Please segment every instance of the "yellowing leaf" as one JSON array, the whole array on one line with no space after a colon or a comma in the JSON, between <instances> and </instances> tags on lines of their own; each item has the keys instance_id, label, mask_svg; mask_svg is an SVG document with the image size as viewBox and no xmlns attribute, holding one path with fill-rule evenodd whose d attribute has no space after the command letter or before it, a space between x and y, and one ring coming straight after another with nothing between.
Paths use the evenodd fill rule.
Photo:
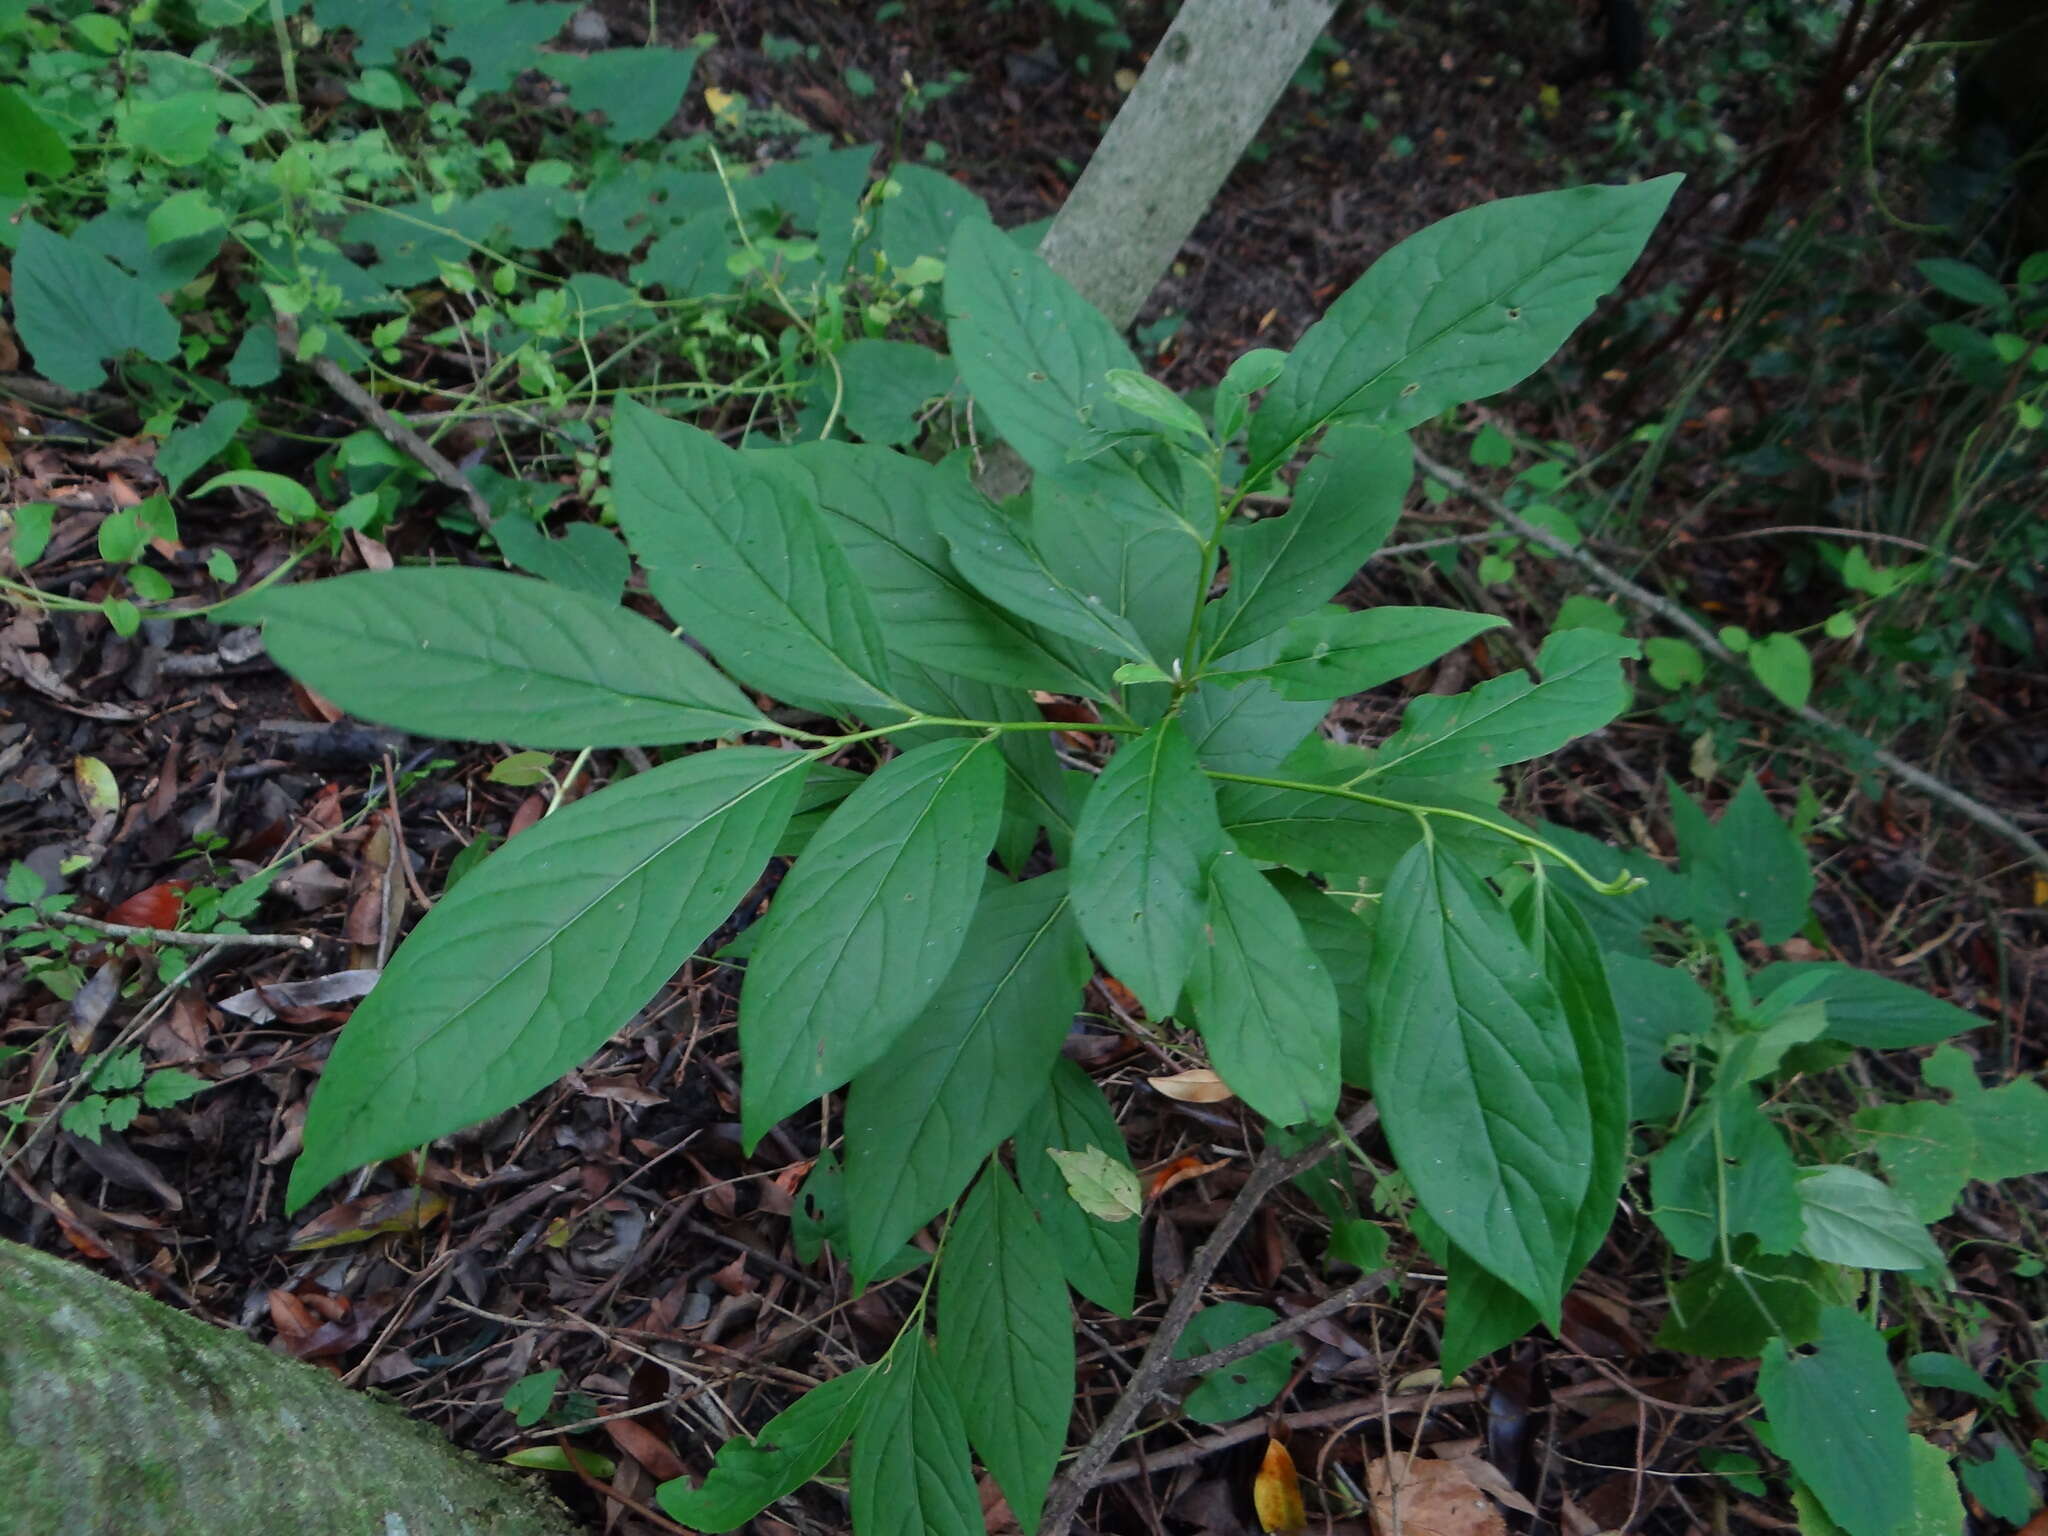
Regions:
<instances>
[{"instance_id":1,"label":"yellowing leaf","mask_svg":"<svg viewBox=\"0 0 2048 1536\"><path fill-rule=\"evenodd\" d=\"M1306 1517L1297 1474L1289 1452L1279 1440L1269 1439L1262 1463L1254 1483L1253 1501L1262 1529L1272 1536L1294 1536L1305 1527Z\"/></svg>"},{"instance_id":2,"label":"yellowing leaf","mask_svg":"<svg viewBox=\"0 0 2048 1536\"><path fill-rule=\"evenodd\" d=\"M443 1195L417 1187L411 1187L376 1196L366 1196L338 1204L302 1227L287 1246L295 1252L362 1242L383 1233L419 1230L447 1209L448 1202Z\"/></svg>"},{"instance_id":3,"label":"yellowing leaf","mask_svg":"<svg viewBox=\"0 0 2048 1536\"><path fill-rule=\"evenodd\" d=\"M81 755L74 758L73 767L74 779L83 804L96 817L119 813L121 798L114 776L106 764L95 757Z\"/></svg>"},{"instance_id":4,"label":"yellowing leaf","mask_svg":"<svg viewBox=\"0 0 2048 1536\"><path fill-rule=\"evenodd\" d=\"M1047 1153L1060 1167L1069 1195L1087 1213L1107 1222L1117 1222L1139 1215L1142 1209L1141 1188L1135 1172L1092 1144L1079 1152L1048 1148Z\"/></svg>"},{"instance_id":5,"label":"yellowing leaf","mask_svg":"<svg viewBox=\"0 0 2048 1536\"><path fill-rule=\"evenodd\" d=\"M737 117L741 99L738 94L708 87L704 92L704 100L716 119L723 121Z\"/></svg>"},{"instance_id":6,"label":"yellowing leaf","mask_svg":"<svg viewBox=\"0 0 2048 1536\"><path fill-rule=\"evenodd\" d=\"M576 1468L601 1481L609 1481L617 1472L617 1463L609 1457L578 1449L574 1451L574 1465L560 1447L553 1445L538 1445L516 1451L503 1458L505 1464L537 1470L567 1472Z\"/></svg>"},{"instance_id":7,"label":"yellowing leaf","mask_svg":"<svg viewBox=\"0 0 2048 1536\"><path fill-rule=\"evenodd\" d=\"M1229 1101L1235 1094L1214 1071L1203 1069L1195 1069L1167 1076L1147 1079L1151 1086L1164 1095L1177 1101L1195 1103L1213 1103Z\"/></svg>"}]
</instances>

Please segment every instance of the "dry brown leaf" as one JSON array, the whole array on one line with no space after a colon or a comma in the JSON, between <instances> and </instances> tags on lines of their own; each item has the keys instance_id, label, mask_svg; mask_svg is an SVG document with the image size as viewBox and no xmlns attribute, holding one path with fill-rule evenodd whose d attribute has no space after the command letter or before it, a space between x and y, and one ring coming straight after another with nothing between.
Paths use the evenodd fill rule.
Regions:
<instances>
[{"instance_id":1,"label":"dry brown leaf","mask_svg":"<svg viewBox=\"0 0 2048 1536\"><path fill-rule=\"evenodd\" d=\"M1234 1093L1213 1070L1194 1069L1171 1075L1149 1078L1148 1082L1155 1090L1176 1101L1202 1104L1224 1102L1235 1097Z\"/></svg>"},{"instance_id":2,"label":"dry brown leaf","mask_svg":"<svg viewBox=\"0 0 2048 1536\"><path fill-rule=\"evenodd\" d=\"M1417 1460L1405 1454L1375 1459L1368 1468L1367 1483L1375 1529L1385 1536L1507 1536L1508 1529L1502 1512L1473 1479L1466 1461Z\"/></svg>"},{"instance_id":3,"label":"dry brown leaf","mask_svg":"<svg viewBox=\"0 0 2048 1536\"><path fill-rule=\"evenodd\" d=\"M1193 1156L1183 1156L1173 1160L1149 1176L1145 1192L1145 1200L1154 1200L1181 1183L1230 1166L1228 1159L1205 1163Z\"/></svg>"}]
</instances>

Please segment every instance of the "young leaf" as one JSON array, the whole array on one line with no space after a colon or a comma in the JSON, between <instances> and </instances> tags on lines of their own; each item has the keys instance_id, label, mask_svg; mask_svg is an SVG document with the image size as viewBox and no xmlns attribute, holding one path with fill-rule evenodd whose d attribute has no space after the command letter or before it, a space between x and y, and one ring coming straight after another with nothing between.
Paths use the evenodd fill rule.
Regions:
<instances>
[{"instance_id":1,"label":"young leaf","mask_svg":"<svg viewBox=\"0 0 2048 1536\"><path fill-rule=\"evenodd\" d=\"M272 588L233 603L228 621L263 622L266 649L277 664L352 714L436 739L508 741L549 749L688 742L765 727L769 724L741 693L697 654L639 615L566 587L482 569L450 567L359 572L319 582Z\"/></svg>"},{"instance_id":2,"label":"young leaf","mask_svg":"<svg viewBox=\"0 0 2048 1536\"><path fill-rule=\"evenodd\" d=\"M1813 877L1808 857L1790 828L1779 818L1752 775L1747 777L1715 826L1708 823L1701 809L1673 783L1667 786L1690 908L1682 914L1706 929L1717 930L1730 921L1756 922L1766 943L1781 944L1806 924L1813 892Z\"/></svg>"},{"instance_id":3,"label":"young leaf","mask_svg":"<svg viewBox=\"0 0 2048 1536\"><path fill-rule=\"evenodd\" d=\"M1339 1027L1337 997L1331 978L1305 937L1286 898L1243 856L1227 849L1210 861L1204 939L1186 983L1188 998L1217 1074L1255 1111L1280 1125L1327 1121L1334 1114L1338 1096Z\"/></svg>"},{"instance_id":4,"label":"young leaf","mask_svg":"<svg viewBox=\"0 0 2048 1536\"><path fill-rule=\"evenodd\" d=\"M947 254L944 294L949 348L972 397L1011 446L1039 473L1057 473L1065 466L1068 449L1090 429L1115 430L1143 427L1144 421L1114 403L1107 375L1114 369L1137 371L1137 361L1109 322L1034 253L1023 249L991 224L977 221L955 229Z\"/></svg>"},{"instance_id":5,"label":"young leaf","mask_svg":"<svg viewBox=\"0 0 2048 1536\"><path fill-rule=\"evenodd\" d=\"M1247 352L1234 361L1217 387L1213 409L1216 442L1228 444L1243 430L1249 418L1248 396L1270 386L1284 366L1286 354L1275 349L1261 348Z\"/></svg>"},{"instance_id":6,"label":"young leaf","mask_svg":"<svg viewBox=\"0 0 2048 1536\"><path fill-rule=\"evenodd\" d=\"M1010 511L998 508L977 493L948 500L939 527L959 572L983 594L1018 617L1112 655L1143 662L1154 660L1135 628L1119 614L1092 603L1065 572L1056 570ZM1087 689L1090 695L1102 696L1100 686Z\"/></svg>"},{"instance_id":7,"label":"young leaf","mask_svg":"<svg viewBox=\"0 0 2048 1536\"><path fill-rule=\"evenodd\" d=\"M1030 528L1034 544L1050 568L1093 609L1116 615L1137 635L1156 665L1177 656L1187 639L1191 603L1201 581L1201 546L1180 514L1186 496L1176 458L1157 463L1149 485L1115 463L1077 465L1055 475L1040 474L1032 483Z\"/></svg>"},{"instance_id":8,"label":"young leaf","mask_svg":"<svg viewBox=\"0 0 2048 1536\"><path fill-rule=\"evenodd\" d=\"M1593 186L1501 200L1460 212L1404 240L1373 265L1307 332L1253 420L1249 457L1253 480L1286 461L1307 437L1331 420L1357 418L1401 431L1459 403L1496 393L1526 377L1550 357L1634 263L1681 179L1669 176L1633 186Z\"/></svg>"},{"instance_id":9,"label":"young leaf","mask_svg":"<svg viewBox=\"0 0 2048 1536\"><path fill-rule=\"evenodd\" d=\"M1015 1166L1020 1187L1035 1210L1070 1286L1105 1310L1127 1316L1132 1311L1139 1252L1139 1223L1129 1220L1111 1223L1085 1212L1069 1195L1065 1175L1048 1150L1097 1148L1129 1170L1130 1162L1122 1135L1102 1093L1082 1069L1063 1057L1054 1062L1051 1081L1015 1133Z\"/></svg>"},{"instance_id":10,"label":"young leaf","mask_svg":"<svg viewBox=\"0 0 2048 1536\"><path fill-rule=\"evenodd\" d=\"M614 505L621 527L648 575L650 588L672 618L709 647L729 673L785 701L811 705L868 706L891 703L882 634L863 588L822 517L787 481L695 428L624 400L615 416L612 461Z\"/></svg>"},{"instance_id":11,"label":"young leaf","mask_svg":"<svg viewBox=\"0 0 2048 1536\"><path fill-rule=\"evenodd\" d=\"M1895 1536L1902 1513L1913 1505L1913 1468L1907 1427L1908 1405L1894 1375L1883 1339L1859 1314L1845 1307L1830 1307L1821 1313L1819 1338L1812 1352L1794 1357L1781 1340L1773 1339L1764 1348L1758 1386L1772 1429L1776 1449L1820 1501L1829 1519L1851 1536Z\"/></svg>"},{"instance_id":12,"label":"young leaf","mask_svg":"<svg viewBox=\"0 0 2048 1536\"><path fill-rule=\"evenodd\" d=\"M873 1064L934 997L960 950L981 888L1002 808L1003 762L993 743L980 738L934 742L895 757L849 797L816 836L776 896L741 992L740 1031L745 1074L742 1131L749 1150L777 1121Z\"/></svg>"},{"instance_id":13,"label":"young leaf","mask_svg":"<svg viewBox=\"0 0 2048 1536\"><path fill-rule=\"evenodd\" d=\"M1009 1136L1030 1111L1035 1087L1047 1079L1092 967L1070 911L1065 873L1055 873L1017 885L997 882L983 894L958 960L931 1004L874 1065L853 1078L846 1105L846 1184L852 1264L861 1279L956 1197L983 1158Z\"/></svg>"},{"instance_id":14,"label":"young leaf","mask_svg":"<svg viewBox=\"0 0 2048 1536\"><path fill-rule=\"evenodd\" d=\"M1546 754L1608 723L1630 704L1630 690L1618 663L1637 654L1635 642L1593 630L1556 631L1545 640L1537 656L1540 685L1521 670L1488 680L1468 692L1449 697L1420 696L1409 702L1398 731L1381 746L1371 773L1434 777L1499 768Z\"/></svg>"},{"instance_id":15,"label":"young leaf","mask_svg":"<svg viewBox=\"0 0 2048 1536\"><path fill-rule=\"evenodd\" d=\"M1895 1050L1935 1043L1982 1026L1987 1021L1915 988L1879 974L1836 962L1776 962L1750 979L1761 1006L1785 988L1798 987L1797 1001L1824 1004L1827 1015L1826 1038L1875 1050Z\"/></svg>"},{"instance_id":16,"label":"young leaf","mask_svg":"<svg viewBox=\"0 0 2048 1536\"><path fill-rule=\"evenodd\" d=\"M12 268L15 324L41 375L74 393L94 390L106 380L105 359L136 351L160 363L170 360L178 350L179 323L150 288L77 239L55 234L30 219L21 223Z\"/></svg>"},{"instance_id":17,"label":"young leaf","mask_svg":"<svg viewBox=\"0 0 2048 1536\"><path fill-rule=\"evenodd\" d=\"M1213 793L1179 724L1169 718L1120 748L1090 790L1077 825L1074 854L1074 903L1082 930L1108 970L1136 993L1154 1019L1171 1015L1195 958L1206 897L1205 870L1225 844Z\"/></svg>"},{"instance_id":18,"label":"young leaf","mask_svg":"<svg viewBox=\"0 0 2048 1536\"><path fill-rule=\"evenodd\" d=\"M1063 646L986 597L957 570L942 530L983 516L987 505L965 474L964 461L933 467L904 454L821 441L748 456L771 474L784 474L826 516L880 622L884 642L891 654L991 684L1081 695L1106 693L1077 670Z\"/></svg>"},{"instance_id":19,"label":"young leaf","mask_svg":"<svg viewBox=\"0 0 2048 1536\"><path fill-rule=\"evenodd\" d=\"M1206 655L1233 653L1338 595L1395 526L1413 475L1412 446L1406 434L1358 424L1333 429L1299 478L1287 515L1248 523L1234 522L1222 538L1230 563L1230 586L1205 614Z\"/></svg>"},{"instance_id":20,"label":"young leaf","mask_svg":"<svg viewBox=\"0 0 2048 1536\"><path fill-rule=\"evenodd\" d=\"M1299 1349L1294 1343L1282 1340L1242 1360L1208 1373L1188 1396L1182 1407L1189 1417L1205 1423L1224 1423L1240 1419L1271 1402L1286 1385ZM1175 1359L1187 1359L1229 1346L1278 1321L1268 1308L1233 1302L1211 1304L1195 1314L1175 1347Z\"/></svg>"},{"instance_id":21,"label":"young leaf","mask_svg":"<svg viewBox=\"0 0 2048 1536\"><path fill-rule=\"evenodd\" d=\"M1850 1167L1831 1165L1800 1170L1797 1188L1804 1215L1803 1250L1819 1260L1868 1269L1943 1272L1944 1258L1923 1224L1895 1191L1869 1174Z\"/></svg>"},{"instance_id":22,"label":"young leaf","mask_svg":"<svg viewBox=\"0 0 2048 1536\"><path fill-rule=\"evenodd\" d=\"M1792 1252L1802 1241L1803 1226L1796 1167L1781 1131L1759 1108L1753 1087L1732 1084L1715 1092L1688 1117L1682 1130L1651 1160L1652 1217L1674 1250L1687 1258L1704 1259L1717 1252L1722 1236L1754 1235L1762 1252L1775 1255Z\"/></svg>"},{"instance_id":23,"label":"young leaf","mask_svg":"<svg viewBox=\"0 0 2048 1536\"><path fill-rule=\"evenodd\" d=\"M713 1468L700 1487L691 1489L679 1479L660 1484L655 1495L665 1514L692 1529L714 1534L734 1531L815 1476L843 1446L871 1408L878 1393L875 1367L862 1366L821 1383L769 1421L751 1441L738 1435L719 1449Z\"/></svg>"},{"instance_id":24,"label":"young leaf","mask_svg":"<svg viewBox=\"0 0 2048 1536\"><path fill-rule=\"evenodd\" d=\"M957 1404L922 1335L915 1332L901 1339L875 1371L877 1379L855 1427L850 1473L852 1527L864 1536L979 1536L985 1529L970 1460L966 1428Z\"/></svg>"},{"instance_id":25,"label":"young leaf","mask_svg":"<svg viewBox=\"0 0 2048 1536\"><path fill-rule=\"evenodd\" d=\"M428 913L341 1033L314 1094L305 1125L305 1151L292 1170L286 1209L296 1211L331 1179L357 1165L392 1156L493 1114L544 1088L590 1053L666 982L757 879L804 783L806 760L795 753L741 747L687 756L568 804L491 855Z\"/></svg>"},{"instance_id":26,"label":"young leaf","mask_svg":"<svg viewBox=\"0 0 2048 1536\"><path fill-rule=\"evenodd\" d=\"M1811 693L1813 681L1812 660L1804 644L1796 635L1773 633L1758 638L1747 651L1747 658L1758 681L1781 703L1795 711L1804 707Z\"/></svg>"},{"instance_id":27,"label":"young leaf","mask_svg":"<svg viewBox=\"0 0 2048 1536\"><path fill-rule=\"evenodd\" d=\"M1058 1258L1026 1201L999 1164L992 1161L950 1227L938 1284L938 1366L958 1405L972 1445L1002 1491L1024 1532L1037 1529L1044 1494L1057 1466L1075 1399L1075 1334Z\"/></svg>"},{"instance_id":28,"label":"young leaf","mask_svg":"<svg viewBox=\"0 0 2048 1536\"><path fill-rule=\"evenodd\" d=\"M1183 400L1164 385L1135 369L1110 369L1105 376L1109 397L1126 409L1172 430L1188 434L1199 440L1206 440L1206 429L1199 415Z\"/></svg>"},{"instance_id":29,"label":"young leaf","mask_svg":"<svg viewBox=\"0 0 2048 1536\"><path fill-rule=\"evenodd\" d=\"M1480 633L1506 625L1499 616L1431 608L1386 606L1364 611L1327 610L1293 619L1280 633L1280 641L1273 658L1247 670L1238 670L1238 657L1225 658L1207 678L1227 684L1237 679L1265 679L1289 700L1331 700L1376 687L1426 665Z\"/></svg>"},{"instance_id":30,"label":"young leaf","mask_svg":"<svg viewBox=\"0 0 2048 1536\"><path fill-rule=\"evenodd\" d=\"M1579 1208L1587 1191L1592 1116L1575 1042L1555 992L1491 891L1454 858L1425 842L1406 855L1388 883L1376 935L1370 995L1372 1073L1388 1141L1423 1206L1452 1240L1525 1298L1555 1327L1569 1266Z\"/></svg>"}]
</instances>

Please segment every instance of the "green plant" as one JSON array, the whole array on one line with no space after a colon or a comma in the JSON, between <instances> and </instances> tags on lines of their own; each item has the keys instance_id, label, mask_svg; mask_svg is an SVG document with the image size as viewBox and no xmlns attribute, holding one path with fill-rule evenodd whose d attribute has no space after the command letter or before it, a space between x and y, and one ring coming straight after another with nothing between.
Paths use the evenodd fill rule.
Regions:
<instances>
[{"instance_id":1,"label":"green plant","mask_svg":"<svg viewBox=\"0 0 2048 1536\"><path fill-rule=\"evenodd\" d=\"M1106 1101L1058 1049L1095 959L1135 994L1162 1042L1179 1020L1278 1148L1325 1149L1343 1083L1371 1090L1393 1166L1343 1146L1450 1276L1448 1369L1558 1315L1566 1287L1602 1243L1631 1164L1630 1116L1672 1129L1649 1169L1658 1215L1694 1289L1796 1283L1826 1302L1751 1328L1781 1457L1851 1536L1890 1530L1852 1485L1862 1463L1910 1450L1882 1343L1840 1279L1851 1270L1937 1272L1941 1257L1881 1181L1832 1155L1807 1176L1769 1151L1768 1227L1721 1191L1720 1149L1778 1135L1758 1096L1837 1044L1915 1044L1970 1026L1969 1015L1846 967L1776 967L1749 981L1726 925L1754 920L1774 943L1806 923L1805 854L1750 786L1713 828L1696 809L1679 814L1683 874L1633 878L1604 844L1505 817L1498 774L1601 727L1625 707L1631 642L1595 627L1558 629L1536 663L1452 697L1420 696L1376 749L1331 742L1315 730L1329 700L1404 676L1501 621L1442 609L1327 606L1393 526L1412 475L1406 430L1540 366L1634 259L1671 192L1671 181L1523 198L1462 213L1390 251L1289 354L1252 352L1232 366L1206 417L1140 372L1121 340L1035 257L984 222L962 221L944 248L947 341L977 410L1036 471L1028 498L997 508L971 485L966 465L830 441L739 450L628 400L614 411L610 504L658 602L718 664L605 595L476 569L402 569L264 591L229 611L261 623L278 662L353 712L421 733L570 751L763 738L679 755L567 806L483 859L427 916L341 1034L314 1099L287 1200L297 1209L334 1177L477 1121L540 1089L591 1052L715 932L776 853L796 856L761 925L741 938L742 1127L749 1147L814 1098L846 1088L842 1150L822 1152L792 1221L800 1257L830 1241L864 1284L926 1270L906 1325L882 1361L834 1377L721 1454L705 1486L663 1485L664 1508L695 1529L731 1530L827 1467L848 1439L855 1528L978 1529L970 1445L1027 1527L1036 1524L1074 1399L1067 1286L1114 1312L1131 1309L1137 1256L1126 1150ZM1690 1002L1689 1074L1664 1103L1664 1050L1622 1002L1628 985L1701 994L1693 972L1711 973L1723 1002ZM1377 1263L1387 1249L1340 1164L1315 1184L1333 1219L1332 1260ZM1092 773L1063 765L1032 690L1088 699L1100 714ZM1203 1413L1245 1413L1286 1378L1283 1345L1201 1399ZM1212 1348L1256 1332L1261 1318L1206 1313L1194 1334ZM1678 969L1653 963L1659 913L1686 923ZM935 1255L907 1240L943 1216ZM771 721L751 694L797 712ZM1249 515L1286 490L1284 515Z\"/></svg>"}]
</instances>

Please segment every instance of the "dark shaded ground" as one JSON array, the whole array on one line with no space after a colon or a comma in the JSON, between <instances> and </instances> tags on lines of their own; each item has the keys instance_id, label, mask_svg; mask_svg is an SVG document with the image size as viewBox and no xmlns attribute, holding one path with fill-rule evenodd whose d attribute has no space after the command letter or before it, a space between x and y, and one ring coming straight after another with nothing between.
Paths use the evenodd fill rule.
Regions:
<instances>
[{"instance_id":1,"label":"dark shaded ground","mask_svg":"<svg viewBox=\"0 0 2048 1536\"><path fill-rule=\"evenodd\" d=\"M249 921L266 932L313 935L315 949L210 951L183 987L161 994L90 948L72 955L87 985L68 1006L13 969L0 983L8 1044L53 1037L0 1067L0 1093L10 1104L113 1036L217 1086L101 1140L45 1134L5 1167L0 1226L389 1392L488 1455L524 1442L499 1400L529 1370L562 1368L578 1440L619 1454L618 1488L646 1503L660 1478L702 1470L734 1422L757 1425L795 1389L893 1337L914 1281L852 1297L836 1262L798 1263L790 1242L791 1199L830 1125L790 1122L750 1161L738 1151L732 970L695 962L587 1066L530 1103L434 1149L419 1223L393 1170L368 1176L355 1203L315 1215L328 1237L383 1221L416 1229L294 1252L280 1199L315 1068L356 993L334 976L379 965L466 842L531 824L547 792L490 782L491 753L410 740L337 720L222 633L188 625L122 642L98 618L57 615L0 628L8 685L0 726L0 850L47 873L81 845L101 850L79 910L149 924L148 908L113 909L166 879L227 888L288 847L308 848ZM1468 204L1584 178L1609 101L1595 80L1543 97L1597 41L1558 7L1410 7L1388 31L1349 11L1314 91L1291 91L1258 155L1234 177L1145 317L1184 317L1158 348L1162 377L1195 389L1250 344L1286 345L1391 241ZM1552 1530L1766 1528L1776 1518L1718 1481L1687 1478L1703 1445L1748 1446L1724 1405L1750 1390L1746 1366L1681 1361L1648 1349L1662 1303L1653 1229L1627 1215L1579 1292L1563 1341L1531 1341L1442 1391L1429 1379L1440 1295L1426 1273L1312 1338L1290 1395L1296 1462L1334 1495L1365 1485L1365 1459L1419 1435L1443 1457L1484 1444ZM947 166L1015 223L1052 211L1120 95L1047 59L1037 11L929 3L878 26L853 7L773 1L670 8L664 34L720 33L700 82L773 103L855 142L892 140L896 78L967 78L905 136L945 146ZM1778 789L1803 772L1846 821L1822 868L1819 909L1832 953L1980 1008L1991 1024L1975 1042L1986 1069L2032 1070L2044 1018L2041 899L2003 848L1957 835L1952 819L1893 789L1866 800L1823 752L1763 719L1752 741L1773 747ZM1081 1420L1112 1399L1155 1307L1238 1185L1249 1136L1233 1107L1173 1104L1144 1085L1164 1064L1114 1028L1121 1000L1094 993L1069 1049L1109 1087L1141 1166L1170 1176L1150 1212L1139 1319L1084 1318ZM1525 811L1668 852L1659 775L1691 779L1696 742L1645 713L1562 755L1524 789ZM1143 1442L1150 1480L1132 1462L1097 1506L1103 1530L1248 1531L1253 1441L1178 1423ZM1986 674L1940 738L1905 742L1989 801L2035 813L2048 758L2048 677L2009 666ZM1320 1296L1318 1217L1296 1199L1266 1209L1219 1278L1217 1295L1287 1308ZM1513 411L1528 430L1605 445L1624 435L1609 369L1631 339L1610 323ZM1776 546L1692 543L1672 562L1732 619L1768 627ZM1703 409L1691 451L1671 469L1647 529L1679 527L1725 445L1769 400ZM2043 1299L1981 1247L1957 1262L1963 1292L2015 1356ZM83 445L23 459L21 474L117 498L150 485L147 462ZM1656 277L1679 283L1706 263L1727 198L1692 188ZM1376 600L1487 601L1468 575L1413 560L1371 577ZM2037 1247L2034 1215L1992 1196L1967 1209L1964 1234ZM58 529L75 593L95 596L90 505ZM1397 686L1341 707L1335 725L1367 739L1383 733L1402 697ZM111 769L121 804L94 813L72 781L80 755ZM1413 540L1485 526L1456 501L1415 511ZM241 521L214 531L250 571L283 557ZM1761 494L1716 509L1718 532L1786 518ZM771 60L764 34L822 44L819 62ZM843 1529L843 1509L812 1493L800 1529ZM1557 594L1537 591L1508 609L1540 630ZM607 7L620 37L640 36L644 7ZM1451 692L1474 681L1463 657L1425 684ZM845 90L848 65L884 84L869 98ZM1683 18L1661 50L1698 46ZM611 1506L612 1530L654 1528ZM1756 135L1787 109L1759 102Z\"/></svg>"}]
</instances>

